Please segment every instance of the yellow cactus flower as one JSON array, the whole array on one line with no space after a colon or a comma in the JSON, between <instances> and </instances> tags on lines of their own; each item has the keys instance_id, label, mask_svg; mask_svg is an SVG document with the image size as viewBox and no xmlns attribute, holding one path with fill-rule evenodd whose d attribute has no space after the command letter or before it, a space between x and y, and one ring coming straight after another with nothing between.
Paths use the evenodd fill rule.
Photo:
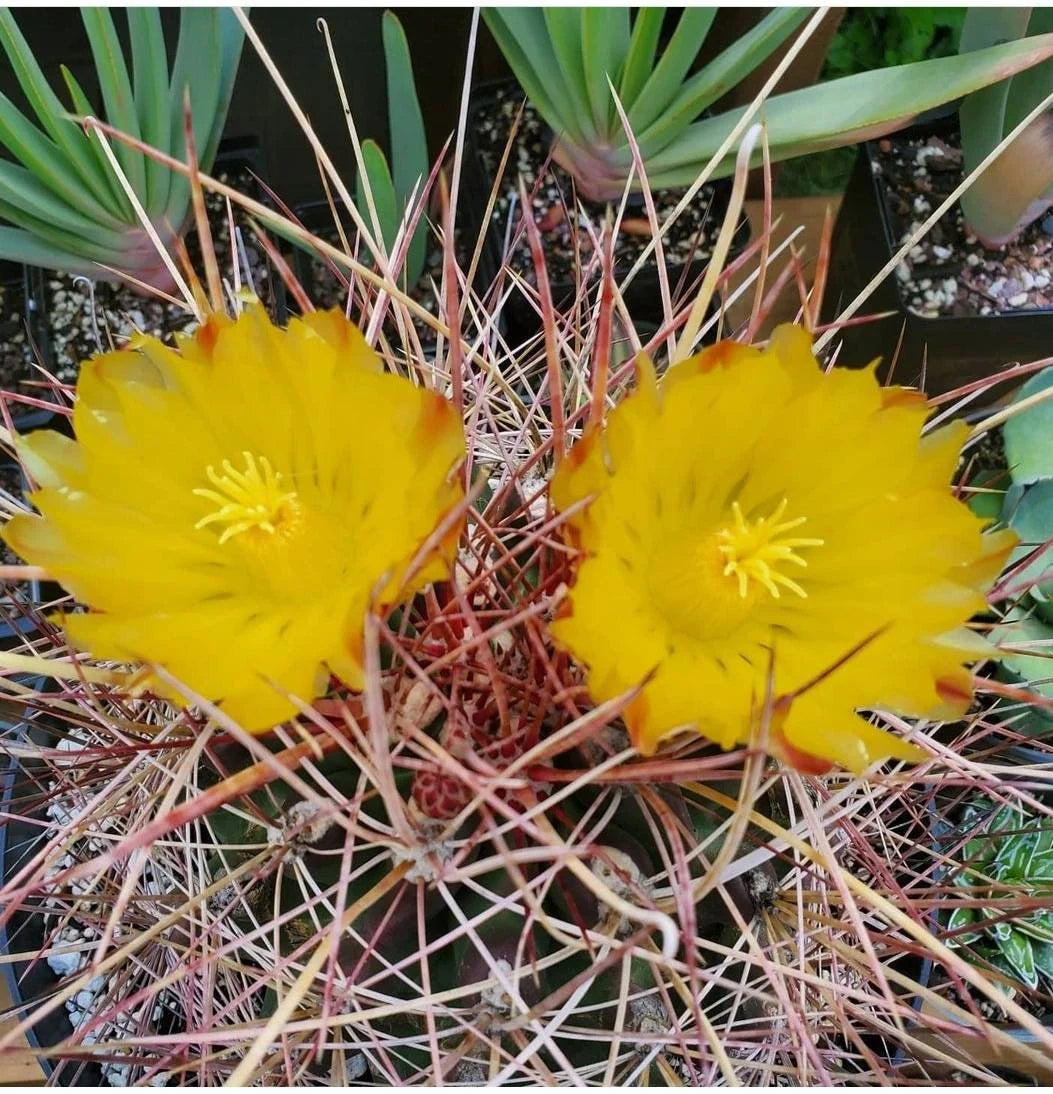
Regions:
<instances>
[{"instance_id":1,"label":"yellow cactus flower","mask_svg":"<svg viewBox=\"0 0 1053 1094\"><path fill-rule=\"evenodd\" d=\"M265 730L296 713L290 695L307 702L324 691L331 672L355 689L363 685L363 621L371 603L387 607L447 573L460 527L432 543L438 528L464 498L457 469L465 454L458 414L445 398L388 373L353 325L337 312L315 313L276 329L259 306L250 307L236 320L215 316L173 351L152 338L138 338L129 349L98 356L81 366L73 417L76 441L46 430L19 439L20 454L40 488L31 497L41 515L18 515L3 529L4 540L31 564L40 565L92 611L63 620L70 642L99 658L158 664L252 732Z\"/></svg>"},{"instance_id":2,"label":"yellow cactus flower","mask_svg":"<svg viewBox=\"0 0 1053 1094\"><path fill-rule=\"evenodd\" d=\"M582 551L563 616L553 623L554 636L587 667L592 697L602 702L640 686L625 715L634 744L645 755L678 730L694 731L726 748L749 743L760 721L770 677L775 701L768 748L801 770L821 771L836 763L858 772L879 758L921 759L922 750L869 724L857 711L877 708L919 718L960 716L972 700L971 676L965 665L992 652L964 623L985 605L986 592L1016 539L1010 532L983 534L982 523L951 493L950 484L968 428L961 422L921 436L929 408L921 392L879 385L873 369L821 371L805 330L787 326L778 329L765 351L725 341L671 368L659 386L649 361L640 362L638 388L611 413L606 428L589 432L570 452L551 483L556 508L578 507L567 517L572 540Z\"/></svg>"}]
</instances>

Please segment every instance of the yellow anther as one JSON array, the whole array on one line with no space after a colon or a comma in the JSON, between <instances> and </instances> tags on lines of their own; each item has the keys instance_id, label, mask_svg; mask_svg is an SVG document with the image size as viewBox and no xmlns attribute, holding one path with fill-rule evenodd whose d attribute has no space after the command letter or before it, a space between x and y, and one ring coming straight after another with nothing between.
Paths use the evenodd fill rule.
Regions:
<instances>
[{"instance_id":1,"label":"yellow anther","mask_svg":"<svg viewBox=\"0 0 1053 1094\"><path fill-rule=\"evenodd\" d=\"M245 463L245 470L237 470L229 460L223 460L220 474L212 464L206 468L205 475L214 488L195 488L192 493L211 502L218 508L195 523L196 530L215 523L226 525L219 538L220 545L244 532L256 529L271 535L275 533L297 497L296 491L282 491L282 474L274 469L267 457L257 457L247 451L242 453Z\"/></svg>"},{"instance_id":2,"label":"yellow anther","mask_svg":"<svg viewBox=\"0 0 1053 1094\"><path fill-rule=\"evenodd\" d=\"M805 568L808 562L795 552L799 548L824 546L824 540L815 538L787 537L786 533L805 523L807 518L801 517L787 521L781 520L788 506L785 497L769 516L747 521L737 500L732 505L732 524L718 532L719 551L726 560L723 570L724 576L734 576L737 580L739 595L744 599L749 595L751 580L768 591L775 599L780 597L780 587L788 589L802 598L808 596L801 585L784 575L777 567L785 562Z\"/></svg>"}]
</instances>

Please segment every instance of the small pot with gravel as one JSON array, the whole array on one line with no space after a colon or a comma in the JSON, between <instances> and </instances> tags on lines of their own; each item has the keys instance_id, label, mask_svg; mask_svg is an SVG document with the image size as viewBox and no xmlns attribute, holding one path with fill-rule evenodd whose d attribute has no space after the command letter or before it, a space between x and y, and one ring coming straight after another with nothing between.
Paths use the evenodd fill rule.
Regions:
<instances>
[{"instance_id":1,"label":"small pot with gravel","mask_svg":"<svg viewBox=\"0 0 1053 1094\"><path fill-rule=\"evenodd\" d=\"M935 394L992 373L1011 357L1022 362L1047 357L1053 335L1053 136L1048 120L1053 74L1048 60L966 95L955 113L928 119L896 137L865 143L839 215L834 247L834 275L845 305L910 241L913 245L871 298L868 312L889 311L892 317L846 332L846 353L865 341L889 359L903 333L900 358L910 379L925 365L928 390ZM967 13L961 34L960 57L969 60L994 43L1040 44L1053 24L1047 8L972 8ZM933 212L981 167L985 167L924 238L914 239Z\"/></svg>"},{"instance_id":2,"label":"small pot with gravel","mask_svg":"<svg viewBox=\"0 0 1053 1094\"><path fill-rule=\"evenodd\" d=\"M1043 216L1003 248L986 247L967 227L960 203L955 204L870 296L864 314L892 313L886 317L842 330L844 359L891 359L898 353L897 377L904 383L917 379L924 364L927 390L934 395L991 374L1011 358L1023 362L1048 356L1053 342L1053 218ZM885 139L864 143L843 201L833 237L828 320L834 320L963 179L961 137L956 117L944 116Z\"/></svg>"},{"instance_id":3,"label":"small pot with gravel","mask_svg":"<svg viewBox=\"0 0 1053 1094\"><path fill-rule=\"evenodd\" d=\"M549 242L549 280L558 306L598 276L597 250L608 206L621 210L619 235L627 252L613 255L618 281L646 255L655 256L655 234L660 230L671 290L682 280L683 299L709 259L710 234L722 220L721 194L705 187L734 174L736 154L751 120L761 119L744 108L714 113L726 93L746 80L786 42L800 47L818 28L826 13L795 7L773 9L705 65L696 63L713 24L716 9L688 8L675 19L662 8L541 8L484 8L484 18L522 89L521 95L475 112L475 127L488 177L493 179L522 96L529 102L497 193L497 250L530 285L533 264L516 209L517 177L523 175L539 231ZM771 163L896 131L926 110L990 85L1053 54L1053 34L1021 41L985 43L973 53L862 73L770 97L763 108L766 147ZM624 294L631 317L670 323L653 256ZM510 318L521 311L532 334L540 325L527 287L510 297ZM656 218L639 194L650 190ZM638 196L621 206L626 192Z\"/></svg>"}]
</instances>

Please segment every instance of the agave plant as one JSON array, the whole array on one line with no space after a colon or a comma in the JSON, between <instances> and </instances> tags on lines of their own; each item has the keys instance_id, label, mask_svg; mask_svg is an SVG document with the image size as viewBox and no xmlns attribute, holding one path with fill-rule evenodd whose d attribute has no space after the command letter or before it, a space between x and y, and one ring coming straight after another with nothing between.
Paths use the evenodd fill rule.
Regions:
<instances>
[{"instance_id":1,"label":"agave plant","mask_svg":"<svg viewBox=\"0 0 1053 1094\"><path fill-rule=\"evenodd\" d=\"M960 829L971 836L963 849L964 867L954 875L953 886L970 891L973 901L956 906L946 918L949 945L971 948L972 952L1004 971L1015 981L1036 989L1042 979L1053 986L1053 823L1049 818L1030 815L1016 803L1004 806L982 799L970 803L964 810ZM1030 910L1013 916L1013 902L1022 897L1031 902Z\"/></svg>"},{"instance_id":2,"label":"agave plant","mask_svg":"<svg viewBox=\"0 0 1053 1094\"><path fill-rule=\"evenodd\" d=\"M997 158L960 199L969 229L989 247L1002 246L1053 205L1053 132L1048 111L1031 123ZM1003 139L1053 91L1053 61L1045 61L996 84L979 89L966 96L959 109L964 170L968 173L986 158ZM997 43L1043 35L1053 29L1053 13L1047 8L1020 8L994 7L968 9L960 41L960 52L972 56L974 52Z\"/></svg>"},{"instance_id":3,"label":"agave plant","mask_svg":"<svg viewBox=\"0 0 1053 1094\"><path fill-rule=\"evenodd\" d=\"M756 26L698 72L689 73L712 23L716 8L685 9L663 50L658 49L666 8L640 8L631 20L628 8L484 8L484 17L524 91L556 135L553 156L574 177L583 194L598 201L619 197L632 170L633 152L607 81L618 94L653 188L689 186L720 149L747 107L704 117L714 103L761 64L802 25L810 9L781 8L763 17ZM772 160L782 160L879 136L909 124L919 114L1035 65L1053 55L1053 36L1042 35L954 57L940 58L845 77L767 99L759 116L765 121ZM732 174L735 154L727 150L712 177Z\"/></svg>"},{"instance_id":4,"label":"agave plant","mask_svg":"<svg viewBox=\"0 0 1053 1094\"><path fill-rule=\"evenodd\" d=\"M66 108L50 86L8 7L0 10L0 41L38 122L34 124L8 98L0 96L0 142L12 159L0 163L0 215L8 224L0 228L0 257L40 266L99 277L124 275L147 286L168 287L171 278L96 136L79 128L75 116L99 115L70 70L61 68L71 104ZM100 86L105 119L116 128L171 156L186 159L184 95L188 91L194 136L200 166L207 171L215 156L229 105L243 41L242 27L230 9L186 7L180 11L180 33L170 72L159 10L147 7L126 8L131 48L131 73L127 65L109 9L85 6L81 11ZM186 179L139 151L116 141L113 151L123 173L163 244L170 248L188 219L190 193Z\"/></svg>"}]
</instances>

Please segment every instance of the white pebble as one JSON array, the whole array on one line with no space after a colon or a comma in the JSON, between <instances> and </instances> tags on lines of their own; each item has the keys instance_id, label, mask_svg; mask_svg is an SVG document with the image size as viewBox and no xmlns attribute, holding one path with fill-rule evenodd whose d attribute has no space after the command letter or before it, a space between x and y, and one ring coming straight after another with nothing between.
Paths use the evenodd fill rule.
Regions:
<instances>
[{"instance_id":1,"label":"white pebble","mask_svg":"<svg viewBox=\"0 0 1053 1094\"><path fill-rule=\"evenodd\" d=\"M953 252L951 248L933 243L932 248L933 255L940 260L945 260L950 258Z\"/></svg>"},{"instance_id":2,"label":"white pebble","mask_svg":"<svg viewBox=\"0 0 1053 1094\"><path fill-rule=\"evenodd\" d=\"M1007 302L1012 307L1021 307L1028 302L1028 294L1025 292L1021 292L1010 298Z\"/></svg>"},{"instance_id":3,"label":"white pebble","mask_svg":"<svg viewBox=\"0 0 1053 1094\"><path fill-rule=\"evenodd\" d=\"M957 293L958 286L956 280L953 278L947 278L942 283L941 287L946 294L953 296Z\"/></svg>"},{"instance_id":4,"label":"white pebble","mask_svg":"<svg viewBox=\"0 0 1053 1094\"><path fill-rule=\"evenodd\" d=\"M977 254L970 252L966 257L967 264L971 267L975 267L981 264L981 259Z\"/></svg>"},{"instance_id":5,"label":"white pebble","mask_svg":"<svg viewBox=\"0 0 1053 1094\"><path fill-rule=\"evenodd\" d=\"M81 954L74 952L50 953L47 958L48 965L56 975L62 977L76 972L80 966L81 960Z\"/></svg>"},{"instance_id":6,"label":"white pebble","mask_svg":"<svg viewBox=\"0 0 1053 1094\"><path fill-rule=\"evenodd\" d=\"M932 280L927 278L919 281L919 286L922 290L926 290L931 288L932 284Z\"/></svg>"},{"instance_id":7,"label":"white pebble","mask_svg":"<svg viewBox=\"0 0 1053 1094\"><path fill-rule=\"evenodd\" d=\"M909 281L911 277L911 271L909 266L904 262L900 262L896 268L896 275L899 280L904 283Z\"/></svg>"},{"instance_id":8,"label":"white pebble","mask_svg":"<svg viewBox=\"0 0 1053 1094\"><path fill-rule=\"evenodd\" d=\"M1034 277L1034 287L1041 289L1047 287L1050 282L1050 274L1043 270L1037 273Z\"/></svg>"},{"instance_id":9,"label":"white pebble","mask_svg":"<svg viewBox=\"0 0 1053 1094\"><path fill-rule=\"evenodd\" d=\"M926 199L918 195L914 200L913 205L914 211L919 214L924 214L931 211L931 205Z\"/></svg>"},{"instance_id":10,"label":"white pebble","mask_svg":"<svg viewBox=\"0 0 1053 1094\"><path fill-rule=\"evenodd\" d=\"M1035 277L1027 270L1022 270L1020 273L1020 279L1021 285L1024 290L1029 290L1035 287Z\"/></svg>"}]
</instances>

